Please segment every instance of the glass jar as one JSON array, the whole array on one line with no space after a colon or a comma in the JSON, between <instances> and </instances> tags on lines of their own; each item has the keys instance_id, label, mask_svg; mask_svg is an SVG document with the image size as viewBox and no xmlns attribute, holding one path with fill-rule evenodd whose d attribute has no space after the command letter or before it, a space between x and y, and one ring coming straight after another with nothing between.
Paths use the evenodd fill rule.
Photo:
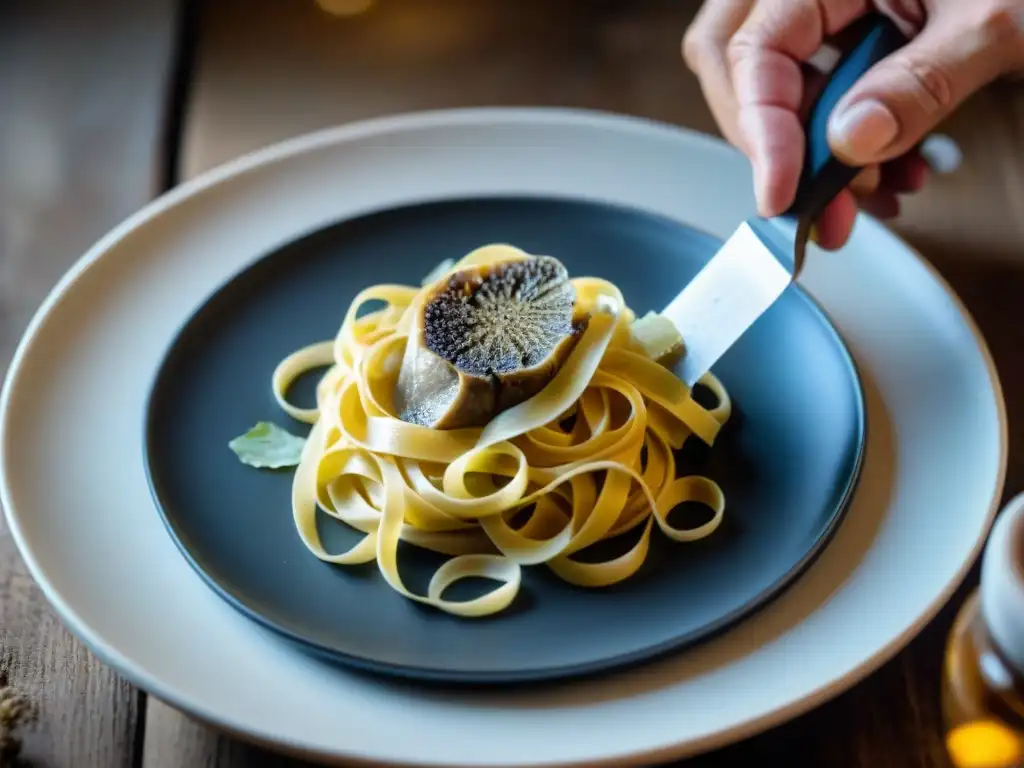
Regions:
<instances>
[{"instance_id":1,"label":"glass jar","mask_svg":"<svg viewBox=\"0 0 1024 768\"><path fill-rule=\"evenodd\" d=\"M969 596L959 611L948 639L943 670L942 702L946 731L946 747L955 768L1024 768L1024 493L1008 503L993 525L983 556L980 587Z\"/></svg>"}]
</instances>

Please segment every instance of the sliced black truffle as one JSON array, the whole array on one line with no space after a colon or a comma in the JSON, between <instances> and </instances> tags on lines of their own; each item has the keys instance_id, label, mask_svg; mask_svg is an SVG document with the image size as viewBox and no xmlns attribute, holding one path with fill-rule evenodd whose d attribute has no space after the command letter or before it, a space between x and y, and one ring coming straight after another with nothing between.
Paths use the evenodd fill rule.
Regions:
<instances>
[{"instance_id":1,"label":"sliced black truffle","mask_svg":"<svg viewBox=\"0 0 1024 768\"><path fill-rule=\"evenodd\" d=\"M563 365L588 321L577 312L575 290L563 265L552 257L523 257L463 270L447 276L430 289L405 353L395 400L403 420L443 429L483 425L500 412L525 400L542 390Z\"/></svg>"}]
</instances>

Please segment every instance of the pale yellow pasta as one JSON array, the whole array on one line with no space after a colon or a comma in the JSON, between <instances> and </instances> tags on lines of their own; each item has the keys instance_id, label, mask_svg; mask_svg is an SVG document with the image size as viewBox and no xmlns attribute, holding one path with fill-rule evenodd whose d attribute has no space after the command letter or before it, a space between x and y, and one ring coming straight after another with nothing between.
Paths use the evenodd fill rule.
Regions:
<instances>
[{"instance_id":1,"label":"pale yellow pasta","mask_svg":"<svg viewBox=\"0 0 1024 768\"><path fill-rule=\"evenodd\" d=\"M415 313L427 289L388 284L368 288L353 301L335 338L299 350L280 363L271 380L279 406L293 417L313 425L293 481L293 515L302 542L317 558L341 565L374 563L392 588L405 597L463 617L478 617L500 612L511 604L520 588L522 567L544 565L564 580L583 587L602 587L630 578L644 562L654 528L679 543L708 537L722 521L726 501L716 482L701 476L678 476L673 454L691 436L711 445L731 412L730 397L710 373L704 380L719 402L712 411L696 403L684 383L632 344L629 325L635 318L615 285L595 277L573 279L579 304L592 315L589 324L563 368L540 394L496 416L483 428L443 431L403 422L396 417L391 397ZM398 560L399 540L451 556L433 576L425 595L411 592L402 581ZM330 553L324 550L316 526L321 511L363 534L361 540L346 552ZM330 365L318 385L316 408L300 409L286 401L287 388L304 371ZM603 562L581 561L572 556L597 543L639 528L635 544L624 554ZM686 501L702 502L714 513L709 521L693 529L674 528L667 520L673 508ZM498 583L491 591L467 602L445 599L446 587L466 577L484 577ZM477 248L451 269L527 255L508 245ZM384 301L384 308L359 316L360 308L370 301Z\"/></svg>"}]
</instances>

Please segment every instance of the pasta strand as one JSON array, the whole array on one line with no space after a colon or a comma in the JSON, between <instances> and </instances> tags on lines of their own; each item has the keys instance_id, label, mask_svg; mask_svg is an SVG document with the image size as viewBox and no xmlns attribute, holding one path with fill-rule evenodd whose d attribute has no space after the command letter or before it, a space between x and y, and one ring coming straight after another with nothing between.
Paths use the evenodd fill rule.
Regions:
<instances>
[{"instance_id":1,"label":"pasta strand","mask_svg":"<svg viewBox=\"0 0 1024 768\"><path fill-rule=\"evenodd\" d=\"M560 578L582 587L603 587L628 579L643 565L655 527L675 542L691 542L711 535L723 521L725 498L717 483L699 475L679 476L672 452L692 436L711 446L731 414L731 400L722 384L710 373L702 381L718 399L713 410L701 406L679 379L632 344L629 326L635 318L616 286L596 277L572 279L579 305L590 314L591 320L563 367L539 394L503 412L484 427L444 431L404 422L396 417L391 397L417 308L422 306L426 288L379 284L361 292L352 303L335 338L302 348L281 361L271 377L274 395L283 411L312 427L292 483L294 524L305 546L320 560L345 566L374 562L389 585L403 597L464 618L498 614L513 602L521 586L522 567L544 565ZM434 574L424 595L408 590L399 572L398 550L401 540L451 557ZM360 541L343 553L326 552L316 526L321 512L361 533ZM318 385L316 408L300 409L287 401L288 388L302 373L329 365ZM575 555L603 541L640 529L637 539L626 552L602 561L574 559ZM528 256L509 245L478 248L453 266L451 270ZM667 519L673 508L685 502L700 502L713 512L709 521L692 528L675 527ZM470 577L490 579L497 585L473 600L453 601L444 596L451 584ZM370 301L384 302L385 307L360 316L360 309Z\"/></svg>"}]
</instances>

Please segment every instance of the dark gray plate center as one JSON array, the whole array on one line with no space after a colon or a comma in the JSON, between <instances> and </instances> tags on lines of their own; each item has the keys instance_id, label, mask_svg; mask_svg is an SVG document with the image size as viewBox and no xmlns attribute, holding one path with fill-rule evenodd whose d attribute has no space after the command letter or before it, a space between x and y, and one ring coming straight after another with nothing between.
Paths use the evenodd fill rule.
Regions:
<instances>
[{"instance_id":1,"label":"dark gray plate center","mask_svg":"<svg viewBox=\"0 0 1024 768\"><path fill-rule=\"evenodd\" d=\"M858 475L865 431L862 395L854 366L838 335L817 307L798 290L789 291L713 369L734 398L735 414L712 451L693 445L681 455L682 468L711 476L728 497L725 521L716 533L702 542L675 545L656 533L648 562L632 581L605 590L583 590L567 585L541 567L527 568L522 597L505 616L467 621L412 604L387 587L374 565L355 568L327 565L309 554L294 531L289 502L291 473L257 470L240 464L226 443L259 420L270 420L304 435L306 429L280 412L270 393L270 374L282 357L308 343L333 337L353 296L371 283L415 283L437 263L492 241L560 258L574 276L593 275L614 281L637 314L663 307L715 252L719 242L680 224L636 211L587 202L504 198L439 202L390 210L339 223L271 253L222 287L185 325L157 376L147 417L146 461L157 505L182 552L217 593L251 617L315 652L362 668L414 678L466 682L505 682L557 678L615 668L702 640L751 614L787 586L819 552L837 526ZM400 554L407 584L423 587L440 559L407 546ZM353 538L325 525L325 542L338 546ZM293 398L312 404L312 381L304 381Z\"/></svg>"}]
</instances>

